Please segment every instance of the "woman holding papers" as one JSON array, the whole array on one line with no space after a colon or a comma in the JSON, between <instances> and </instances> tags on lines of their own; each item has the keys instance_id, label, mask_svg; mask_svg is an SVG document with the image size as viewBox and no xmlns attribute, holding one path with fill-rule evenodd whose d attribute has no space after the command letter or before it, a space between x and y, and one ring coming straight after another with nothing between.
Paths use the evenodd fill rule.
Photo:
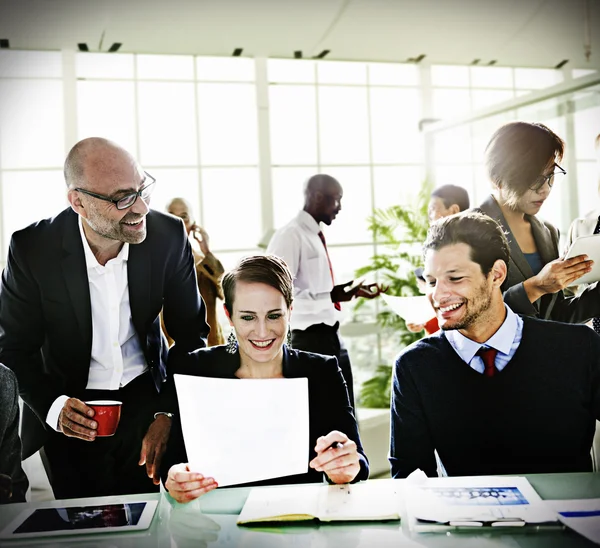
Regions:
<instances>
[{"instance_id":1,"label":"woman holding papers","mask_svg":"<svg viewBox=\"0 0 600 548\"><path fill-rule=\"evenodd\" d=\"M486 168L493 187L492 195L485 200L478 209L493 218L506 230L510 248L510 261L507 277L502 287L505 301L513 311L520 314L569 323L580 323L600 314L600 285L592 286L576 297L567 297L562 291L575 280L591 270L591 263L584 254L565 260L559 258L559 235L557 229L549 223L538 219L537 214L548 197L556 180L563 178L566 173L558 164L562 158L564 150L564 141L544 125L537 123L511 122L500 127L493 135L485 150Z\"/></svg>"},{"instance_id":2,"label":"woman holding papers","mask_svg":"<svg viewBox=\"0 0 600 548\"><path fill-rule=\"evenodd\" d=\"M361 445L357 424L350 405L346 385L336 358L295 350L285 344L288 336L293 292L292 277L284 261L272 255L246 257L231 271L225 275L222 282L225 300L225 310L233 330L226 345L199 349L194 352L174 359L170 366L175 373L205 377L249 379L306 378L308 382L309 438L306 450L308 469L306 473L260 481L260 485L321 482L325 479L331 483L339 484L368 479L368 462ZM162 469L166 488L174 499L180 502L190 501L218 487L219 478L204 477L201 470L195 470L188 464L180 422L175 419ZM244 460L244 448L240 447L239 460ZM174 389L171 385L167 390L174 395Z\"/></svg>"}]
</instances>

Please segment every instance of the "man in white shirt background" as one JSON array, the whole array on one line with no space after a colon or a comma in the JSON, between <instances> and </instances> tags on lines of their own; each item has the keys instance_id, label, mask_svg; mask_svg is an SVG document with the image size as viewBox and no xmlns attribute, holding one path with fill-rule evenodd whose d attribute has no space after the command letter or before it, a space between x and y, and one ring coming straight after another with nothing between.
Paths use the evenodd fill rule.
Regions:
<instances>
[{"instance_id":1,"label":"man in white shirt background","mask_svg":"<svg viewBox=\"0 0 600 548\"><path fill-rule=\"evenodd\" d=\"M173 420L170 410L162 407L160 393L167 380L167 358L170 353L188 352L204 345L209 330L205 320L205 310L197 289L193 258L182 220L149 209L150 195L156 183L126 150L106 139L88 138L74 145L64 165L70 207L51 219L43 220L13 234L0 289L0 360L17 374L21 396L25 402L22 432L25 459L39 449L56 499L158 491L160 462ZM122 401L121 420L114 437L98 437L94 411L83 402L107 399ZM161 332L159 313L162 308L168 332L176 342L170 350Z\"/></svg>"},{"instance_id":2,"label":"man in white shirt background","mask_svg":"<svg viewBox=\"0 0 600 548\"><path fill-rule=\"evenodd\" d=\"M354 409L353 375L347 350L340 336L338 316L342 303L358 297L373 299L383 291L377 284L364 285L354 284L352 280L336 285L334 273L321 224L329 226L341 210L343 191L341 184L334 178L325 174L317 174L307 180L304 191L305 200L303 209L287 224L275 232L266 251L284 259L294 277L294 297L291 321L292 346L301 350L336 356L347 384L350 401Z\"/></svg>"}]
</instances>

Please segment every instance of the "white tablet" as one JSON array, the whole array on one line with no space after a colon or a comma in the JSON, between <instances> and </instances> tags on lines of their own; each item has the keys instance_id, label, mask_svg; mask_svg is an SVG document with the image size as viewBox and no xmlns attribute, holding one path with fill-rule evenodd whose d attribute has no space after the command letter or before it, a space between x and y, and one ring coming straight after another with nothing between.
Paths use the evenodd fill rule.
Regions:
<instances>
[{"instance_id":1,"label":"white tablet","mask_svg":"<svg viewBox=\"0 0 600 548\"><path fill-rule=\"evenodd\" d=\"M566 258L570 258L584 254L594 261L591 271L571 283L570 286L573 286L586 283L592 283L600 280L600 234L584 236L582 236L576 239L571 245L565 257Z\"/></svg>"},{"instance_id":2,"label":"white tablet","mask_svg":"<svg viewBox=\"0 0 600 548\"><path fill-rule=\"evenodd\" d=\"M59 507L44 507L25 510L14 519L0 534L0 538L16 540L17 539L64 535L70 535L111 532L139 531L149 528L157 506L158 501L135 501L126 503L104 503L73 506L66 505Z\"/></svg>"}]
</instances>

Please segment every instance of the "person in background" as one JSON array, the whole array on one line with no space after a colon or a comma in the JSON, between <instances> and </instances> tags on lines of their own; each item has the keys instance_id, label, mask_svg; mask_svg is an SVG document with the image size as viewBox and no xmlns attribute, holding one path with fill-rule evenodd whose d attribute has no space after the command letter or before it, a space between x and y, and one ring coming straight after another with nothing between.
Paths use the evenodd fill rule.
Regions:
<instances>
[{"instance_id":1,"label":"person in background","mask_svg":"<svg viewBox=\"0 0 600 548\"><path fill-rule=\"evenodd\" d=\"M21 464L21 441L19 437L19 408L17 379L12 371L0 363L0 504L11 502L25 502L29 483Z\"/></svg>"},{"instance_id":2,"label":"person in background","mask_svg":"<svg viewBox=\"0 0 600 548\"><path fill-rule=\"evenodd\" d=\"M162 404L161 389L168 376L167 357L204 346L208 332L203 304L197 289L192 252L181 220L148 208L155 181L124 148L110 141L93 137L78 142L67 155L64 170L69 207L51 219L42 220L13 234L0 287L0 361L15 372L24 403L22 434L25 459L39 449L56 499L151 492L157 490L160 483L159 467L171 426L172 412ZM94 411L85 401L106 399L122 401L121 419L114 437L98 437ZM159 325L162 308L169 333L176 341L170 351Z\"/></svg>"},{"instance_id":3,"label":"person in background","mask_svg":"<svg viewBox=\"0 0 600 548\"><path fill-rule=\"evenodd\" d=\"M584 255L565 260L559 257L559 231L548 222L539 220L537 214L549 196L556 180L567 174L560 165L564 150L564 142L545 125L539 123L511 122L500 127L493 135L486 148L485 157L486 168L493 187L492 195L476 209L494 218L506 231L511 253L508 275L502 287L505 301L516 313L570 323L582 323L600 314L600 286L590 286L578 296L567 296L563 290L584 274L590 271L592 262Z\"/></svg>"},{"instance_id":4,"label":"person in background","mask_svg":"<svg viewBox=\"0 0 600 548\"><path fill-rule=\"evenodd\" d=\"M470 202L468 192L463 188L457 185L447 184L436 188L432 191L428 207L428 215L430 224L441 218L460 212L467 210L470 206ZM417 333L425 330L426 336L435 333L439 328L437 321L434 315L431 320L424 324L406 323L406 327L410 332ZM419 290L425 294L425 281L422 275L423 269L419 266L414 272Z\"/></svg>"},{"instance_id":5,"label":"person in background","mask_svg":"<svg viewBox=\"0 0 600 548\"><path fill-rule=\"evenodd\" d=\"M456 185L448 184L436 188L432 191L428 207L428 215L430 223L447 216L467 210L470 206L470 202L468 192L462 187Z\"/></svg>"},{"instance_id":6,"label":"person in background","mask_svg":"<svg viewBox=\"0 0 600 548\"><path fill-rule=\"evenodd\" d=\"M310 460L308 473L264 481L252 485L262 485L327 482L339 484L367 479L369 470L367 459L362 448L357 425L349 399L345 380L335 358L293 349L286 345L294 292L292 276L286 264L280 258L270 255L244 257L236 267L225 275L222 282L225 299L225 310L234 334L227 345L200 349L185 356L180 356L171 363L175 372L187 375L236 379L307 378L309 399L309 436L307 451ZM163 464L163 477L167 491L177 502L188 502L218 487L219 478L205 477L200 470L193 470L188 463L179 420L175 422Z\"/></svg>"},{"instance_id":7,"label":"person in background","mask_svg":"<svg viewBox=\"0 0 600 548\"><path fill-rule=\"evenodd\" d=\"M222 329L217 316L217 299L223 299L221 280L224 270L221 263L210 250L208 233L196 223L190 205L185 199L177 197L172 199L167 206L167 212L180 218L184 221L188 236L191 241L196 269L198 288L206 308L206 321L210 328L207 342L209 347L225 343ZM172 344L172 340L165 331L170 344Z\"/></svg>"},{"instance_id":8,"label":"person in background","mask_svg":"<svg viewBox=\"0 0 600 548\"><path fill-rule=\"evenodd\" d=\"M292 321L292 344L294 348L336 357L347 384L351 404L354 409L354 394L352 368L347 350L340 336L338 316L342 303L358 297L373 299L385 290L376 284L365 285L349 281L339 285L334 282L334 273L321 224L329 226L341 210L343 191L341 184L333 177L321 173L309 178L305 185L303 209L286 225L275 232L267 248L267 253L279 256L287 263L294 279L294 295L295 309Z\"/></svg>"},{"instance_id":9,"label":"person in background","mask_svg":"<svg viewBox=\"0 0 600 548\"><path fill-rule=\"evenodd\" d=\"M455 476L577 472L592 471L591 451L596 420L600 418L600 337L586 326L552 322L515 314L504 301L501 289L510 267L510 247L502 228L489 216L470 211L441 219L431 226L424 247L424 273L428 294L442 331L418 341L402 351L395 362L392 387L390 464L393 478L404 478L418 468L430 476L436 475L436 450L448 475Z\"/></svg>"}]
</instances>

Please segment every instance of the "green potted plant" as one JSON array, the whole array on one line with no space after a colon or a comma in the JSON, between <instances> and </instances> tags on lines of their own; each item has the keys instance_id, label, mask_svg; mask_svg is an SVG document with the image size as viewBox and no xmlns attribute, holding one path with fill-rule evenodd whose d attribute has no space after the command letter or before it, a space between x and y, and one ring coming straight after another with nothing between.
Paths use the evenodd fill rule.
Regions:
<instances>
[{"instance_id":1,"label":"green potted plant","mask_svg":"<svg viewBox=\"0 0 600 548\"><path fill-rule=\"evenodd\" d=\"M377 252L371 259L371 263L355 271L357 279L373 272L381 283L389 286L388 295L397 296L415 296L421 294L413 270L422 265L421 246L425 239L429 225L427 211L432 185L425 181L414 203L406 206L397 205L384 209L376 209L367 222L377 244ZM389 408L392 371L392 364L379 364L370 379L364 382L359 391L359 403L361 407L382 408ZM405 321L393 312L380 300L376 319L384 335L396 339L398 351L422 337L423 333L411 333L406 327ZM356 310L366 302L358 300Z\"/></svg>"}]
</instances>

